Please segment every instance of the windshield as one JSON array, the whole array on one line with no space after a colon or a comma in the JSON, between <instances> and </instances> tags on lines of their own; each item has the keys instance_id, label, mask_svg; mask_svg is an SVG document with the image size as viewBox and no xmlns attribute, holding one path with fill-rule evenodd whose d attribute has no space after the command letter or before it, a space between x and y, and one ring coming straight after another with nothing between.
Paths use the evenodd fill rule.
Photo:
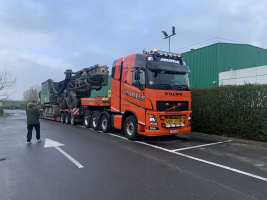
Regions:
<instances>
[{"instance_id":1,"label":"windshield","mask_svg":"<svg viewBox=\"0 0 267 200\"><path fill-rule=\"evenodd\" d=\"M188 73L182 72L174 72L161 70L161 71L148 68L147 71L147 88L155 89L170 90L180 90L189 91L190 89L189 82Z\"/></svg>"}]
</instances>

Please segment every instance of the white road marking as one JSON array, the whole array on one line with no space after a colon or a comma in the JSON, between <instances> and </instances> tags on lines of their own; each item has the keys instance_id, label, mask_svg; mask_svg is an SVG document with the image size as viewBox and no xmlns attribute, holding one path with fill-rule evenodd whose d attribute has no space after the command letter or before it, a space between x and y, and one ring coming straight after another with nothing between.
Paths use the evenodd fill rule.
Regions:
<instances>
[{"instance_id":1,"label":"white road marking","mask_svg":"<svg viewBox=\"0 0 267 200\"><path fill-rule=\"evenodd\" d=\"M153 147L165 151L179 155L185 157L201 162L215 166L232 171L245 175L258 179L265 181L267 181L267 178L259 176L249 173L239 170L229 167L215 163L205 160L201 159L191 156L186 155L181 153L175 152L174 152L171 150L170 150L156 146L145 143L144 142L136 141L138 143Z\"/></svg>"},{"instance_id":2,"label":"white road marking","mask_svg":"<svg viewBox=\"0 0 267 200\"><path fill-rule=\"evenodd\" d=\"M69 155L58 146L63 146L65 145L58 142L51 140L47 138L46 137L44 148L50 147L54 147L58 150L70 160L77 166L79 167L77 168L81 168L85 167L83 166L77 161Z\"/></svg>"},{"instance_id":3,"label":"white road marking","mask_svg":"<svg viewBox=\"0 0 267 200\"><path fill-rule=\"evenodd\" d=\"M225 169L248 176L265 181L267 182L267 178L259 176L249 173L233 168L226 166L215 163L205 160L197 158L192 156L188 156L188 155L176 152L175 151L183 150L188 149L191 147L185 148L174 150L170 150L160 147L145 143L146 142L134 141L137 143L143 144L148 146L162 150L168 152L175 154L191 159L208 164ZM219 142L215 143L202 145L199 145L191 148L196 148L202 146L206 146L214 144L223 143L225 143L223 142ZM128 139L127 138L113 134L109 133L107 134L124 139ZM225 142L229 142L233 140L228 140L230 141L225 141Z\"/></svg>"},{"instance_id":4,"label":"white road marking","mask_svg":"<svg viewBox=\"0 0 267 200\"><path fill-rule=\"evenodd\" d=\"M114 134L108 133L110 135L124 139L128 139L127 138L120 136Z\"/></svg>"},{"instance_id":5,"label":"white road marking","mask_svg":"<svg viewBox=\"0 0 267 200\"><path fill-rule=\"evenodd\" d=\"M83 166L77 161L64 151L59 147L57 146L54 147L58 150L70 160L77 166L79 167L77 168L82 168L85 166Z\"/></svg>"},{"instance_id":6,"label":"white road marking","mask_svg":"<svg viewBox=\"0 0 267 200\"><path fill-rule=\"evenodd\" d=\"M229 141L217 142L208 144L200 145L189 147L183 148L172 150L170 151L172 152L185 150L190 149L202 147L207 146L218 144L223 143L227 143L233 141L231 140L227 140Z\"/></svg>"}]
</instances>

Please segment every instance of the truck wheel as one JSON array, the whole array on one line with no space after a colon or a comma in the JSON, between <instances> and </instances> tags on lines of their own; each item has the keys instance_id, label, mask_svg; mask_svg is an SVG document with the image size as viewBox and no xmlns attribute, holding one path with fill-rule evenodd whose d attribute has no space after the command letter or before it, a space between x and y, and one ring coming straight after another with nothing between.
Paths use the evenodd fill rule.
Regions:
<instances>
[{"instance_id":1,"label":"truck wheel","mask_svg":"<svg viewBox=\"0 0 267 200\"><path fill-rule=\"evenodd\" d=\"M141 137L140 136L137 132L137 121L135 117L136 116L130 115L132 116L128 116L125 121L124 126L124 130L126 137L130 140L137 140Z\"/></svg>"},{"instance_id":2,"label":"truck wheel","mask_svg":"<svg viewBox=\"0 0 267 200\"><path fill-rule=\"evenodd\" d=\"M71 120L71 125L76 125L75 116L73 115L71 115L71 119L70 122Z\"/></svg>"},{"instance_id":3,"label":"truck wheel","mask_svg":"<svg viewBox=\"0 0 267 200\"><path fill-rule=\"evenodd\" d=\"M90 126L90 119L89 114L90 113L86 112L83 119L83 123L84 127L89 128Z\"/></svg>"},{"instance_id":4,"label":"truck wheel","mask_svg":"<svg viewBox=\"0 0 267 200\"><path fill-rule=\"evenodd\" d=\"M66 119L65 113L61 113L61 123L65 123L65 117Z\"/></svg>"},{"instance_id":5,"label":"truck wheel","mask_svg":"<svg viewBox=\"0 0 267 200\"><path fill-rule=\"evenodd\" d=\"M70 114L68 112L65 116L65 120L66 124L70 124Z\"/></svg>"},{"instance_id":6,"label":"truck wheel","mask_svg":"<svg viewBox=\"0 0 267 200\"><path fill-rule=\"evenodd\" d=\"M111 124L109 120L108 121L108 116L105 114L103 114L101 118L101 128L104 133L110 133L112 130Z\"/></svg>"},{"instance_id":7,"label":"truck wheel","mask_svg":"<svg viewBox=\"0 0 267 200\"><path fill-rule=\"evenodd\" d=\"M97 112L94 112L92 115L90 122L90 127L94 129L94 130L98 130L99 126L99 122L100 122L99 118L99 114L101 113Z\"/></svg>"}]
</instances>

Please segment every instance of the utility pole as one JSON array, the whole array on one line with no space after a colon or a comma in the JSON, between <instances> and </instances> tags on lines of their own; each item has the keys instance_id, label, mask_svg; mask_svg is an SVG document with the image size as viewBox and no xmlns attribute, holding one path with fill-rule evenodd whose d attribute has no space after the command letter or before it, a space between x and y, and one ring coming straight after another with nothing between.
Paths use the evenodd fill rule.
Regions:
<instances>
[{"instance_id":1,"label":"utility pole","mask_svg":"<svg viewBox=\"0 0 267 200\"><path fill-rule=\"evenodd\" d=\"M169 38L169 53L170 51L170 37L176 35L175 31L175 27L173 25L172 28L172 35L169 35L164 31L161 32L164 34L165 38L162 39L165 39Z\"/></svg>"}]
</instances>

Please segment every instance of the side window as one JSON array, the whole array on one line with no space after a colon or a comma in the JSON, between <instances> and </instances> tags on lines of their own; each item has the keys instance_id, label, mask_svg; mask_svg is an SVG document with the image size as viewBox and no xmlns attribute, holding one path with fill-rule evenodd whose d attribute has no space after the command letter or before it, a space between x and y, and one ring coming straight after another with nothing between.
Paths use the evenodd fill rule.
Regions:
<instances>
[{"instance_id":1,"label":"side window","mask_svg":"<svg viewBox=\"0 0 267 200\"><path fill-rule=\"evenodd\" d=\"M138 72L140 77L139 84L140 86L139 87L140 89L144 89L145 87L145 71L141 70L134 70L136 71L132 72L132 85L136 87L137 87L138 83L137 85L138 80L136 80L136 76L138 76L137 74Z\"/></svg>"}]
</instances>

